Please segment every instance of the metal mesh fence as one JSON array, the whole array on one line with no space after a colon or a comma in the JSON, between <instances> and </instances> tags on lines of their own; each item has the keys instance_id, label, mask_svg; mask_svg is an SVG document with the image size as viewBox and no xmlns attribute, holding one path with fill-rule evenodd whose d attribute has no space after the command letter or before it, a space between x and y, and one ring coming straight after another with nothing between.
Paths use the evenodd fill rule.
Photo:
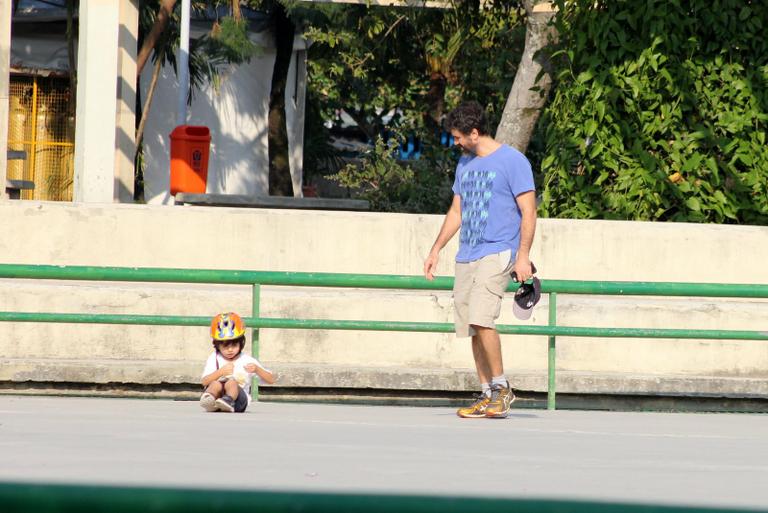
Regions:
<instances>
[{"instance_id":1,"label":"metal mesh fence","mask_svg":"<svg viewBox=\"0 0 768 513\"><path fill-rule=\"evenodd\" d=\"M22 199L61 201L71 201L73 196L74 158L74 114L70 109L70 93L69 82L66 78L13 76L10 80L10 101L8 135L8 150L21 151L23 158L8 160L7 177L11 179L34 181L34 190L22 190Z\"/></svg>"}]
</instances>

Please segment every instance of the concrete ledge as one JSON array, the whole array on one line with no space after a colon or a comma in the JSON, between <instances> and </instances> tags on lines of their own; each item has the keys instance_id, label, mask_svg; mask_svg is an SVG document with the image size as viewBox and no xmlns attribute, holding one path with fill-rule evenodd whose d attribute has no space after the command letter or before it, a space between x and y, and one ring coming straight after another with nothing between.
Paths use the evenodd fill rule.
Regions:
<instances>
[{"instance_id":1,"label":"concrete ledge","mask_svg":"<svg viewBox=\"0 0 768 513\"><path fill-rule=\"evenodd\" d=\"M174 200L177 205L220 206L231 207L292 209L306 209L352 211L365 211L370 209L369 202L364 200L317 198L302 198L292 197L208 194L177 193Z\"/></svg>"},{"instance_id":2,"label":"concrete ledge","mask_svg":"<svg viewBox=\"0 0 768 513\"><path fill-rule=\"evenodd\" d=\"M635 395L759 398L768 400L768 379L703 376L636 375L617 373L601 373L557 371L556 391L561 393ZM283 364L276 367L281 374L280 387L356 388L440 391L475 391L480 388L474 369L439 369L394 367L384 368L353 368L342 366L306 366L299 364ZM506 373L514 389L536 392L547 392L547 373L512 369Z\"/></svg>"},{"instance_id":3,"label":"concrete ledge","mask_svg":"<svg viewBox=\"0 0 768 513\"><path fill-rule=\"evenodd\" d=\"M116 389L130 383L162 389L165 385L189 385L192 389L199 384L201 364L184 361L96 360L0 359L0 382L26 383L84 383L106 385L114 382ZM298 364L278 364L270 367L279 373L279 379L275 386L284 389L364 389L385 391L470 392L478 390L479 386L473 369L444 369L389 367L357 367L333 365L310 365ZM557 392L568 394L643 396L719 397L728 398L768 399L768 379L686 375L668 376L594 373L586 372L558 371L557 376ZM547 377L544 373L512 369L506 372L514 389L542 393L547 391Z\"/></svg>"},{"instance_id":4,"label":"concrete ledge","mask_svg":"<svg viewBox=\"0 0 768 513\"><path fill-rule=\"evenodd\" d=\"M63 382L104 384L114 383L154 384L169 383L173 384L198 383L202 366L186 361L163 360L159 361L127 360L37 359L5 359L0 359L0 381L47 383L59 383Z\"/></svg>"}]
</instances>

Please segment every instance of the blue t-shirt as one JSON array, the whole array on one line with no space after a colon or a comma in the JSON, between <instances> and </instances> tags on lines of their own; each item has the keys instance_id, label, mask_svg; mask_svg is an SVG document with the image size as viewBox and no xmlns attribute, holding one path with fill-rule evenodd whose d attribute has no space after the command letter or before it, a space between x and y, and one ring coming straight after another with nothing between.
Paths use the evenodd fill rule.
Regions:
<instances>
[{"instance_id":1,"label":"blue t-shirt","mask_svg":"<svg viewBox=\"0 0 768 513\"><path fill-rule=\"evenodd\" d=\"M484 157L466 155L461 158L457 166L453 192L461 197L461 224L459 249L456 258L456 262L471 262L490 254L511 250L511 260L515 258L520 242L521 213L515 198L525 192L534 190L533 174L530 164L524 155L510 146L503 145L492 153Z\"/></svg>"}]
</instances>

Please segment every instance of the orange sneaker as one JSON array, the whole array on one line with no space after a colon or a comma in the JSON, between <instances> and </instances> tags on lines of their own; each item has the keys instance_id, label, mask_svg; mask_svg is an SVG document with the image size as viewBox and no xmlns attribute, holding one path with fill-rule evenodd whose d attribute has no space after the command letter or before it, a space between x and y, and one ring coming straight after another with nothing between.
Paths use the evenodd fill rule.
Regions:
<instances>
[{"instance_id":1,"label":"orange sneaker","mask_svg":"<svg viewBox=\"0 0 768 513\"><path fill-rule=\"evenodd\" d=\"M498 386L492 386L491 391L491 397L485 409L485 416L491 418L504 418L508 416L511 406L515 399L515 396L508 382L507 381L506 387Z\"/></svg>"},{"instance_id":2,"label":"orange sneaker","mask_svg":"<svg viewBox=\"0 0 768 513\"><path fill-rule=\"evenodd\" d=\"M457 416L464 418L481 418L486 416L486 408L490 401L490 397L482 393L475 396L475 401L470 405L457 410Z\"/></svg>"}]
</instances>

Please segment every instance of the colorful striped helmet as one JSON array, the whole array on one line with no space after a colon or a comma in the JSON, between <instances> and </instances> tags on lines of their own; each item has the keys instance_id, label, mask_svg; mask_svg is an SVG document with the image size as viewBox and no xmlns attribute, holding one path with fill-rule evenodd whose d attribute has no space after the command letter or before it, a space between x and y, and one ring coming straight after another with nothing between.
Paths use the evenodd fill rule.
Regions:
<instances>
[{"instance_id":1,"label":"colorful striped helmet","mask_svg":"<svg viewBox=\"0 0 768 513\"><path fill-rule=\"evenodd\" d=\"M211 336L214 342L219 342L237 339L244 336L245 332L245 323L239 315L233 312L219 314L214 317L211 323Z\"/></svg>"}]
</instances>

